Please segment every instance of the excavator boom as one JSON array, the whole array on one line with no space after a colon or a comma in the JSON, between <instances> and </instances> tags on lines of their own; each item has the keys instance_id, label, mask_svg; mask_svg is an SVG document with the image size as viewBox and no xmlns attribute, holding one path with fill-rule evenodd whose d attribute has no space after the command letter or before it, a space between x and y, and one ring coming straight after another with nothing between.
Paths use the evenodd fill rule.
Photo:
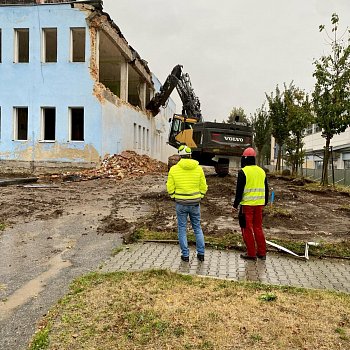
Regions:
<instances>
[{"instance_id":1,"label":"excavator boom","mask_svg":"<svg viewBox=\"0 0 350 350\"><path fill-rule=\"evenodd\" d=\"M200 103L198 98L195 94L188 74L182 74L182 65L176 65L168 76L165 82L161 87L159 92L157 92L150 102L146 105L146 109L150 111L154 117L160 112L160 108L165 106L173 90L176 88L181 99L183 105L182 110L182 114L187 117L196 119L198 121L202 121L202 116L200 108Z\"/></svg>"}]
</instances>

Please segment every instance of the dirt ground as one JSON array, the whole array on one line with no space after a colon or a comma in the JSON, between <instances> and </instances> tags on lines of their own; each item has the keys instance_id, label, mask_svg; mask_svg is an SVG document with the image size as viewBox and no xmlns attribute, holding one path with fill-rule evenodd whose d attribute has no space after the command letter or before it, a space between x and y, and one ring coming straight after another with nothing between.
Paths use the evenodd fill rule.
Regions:
<instances>
[{"instance_id":1,"label":"dirt ground","mask_svg":"<svg viewBox=\"0 0 350 350\"><path fill-rule=\"evenodd\" d=\"M104 201L112 201L112 210L110 214L100 218L98 234L107 234L111 232L127 233L138 227L144 227L158 231L176 231L176 220L173 201L169 199L165 187L167 174L164 172L151 175L125 177L123 180L109 179L96 179L84 181L63 181L59 179L42 178L35 184L1 187L0 221L8 226L35 220L46 220L68 215L71 208L78 208L82 200L102 205ZM290 179L268 175L269 187L275 194L274 202L264 209L264 226L267 239L278 238L305 241L339 242L347 240L350 235L350 197L349 193L317 189L305 191L298 182ZM230 176L219 177L208 167L206 173L209 190L201 205L203 230L206 235L218 235L229 232L239 232L238 220L231 216L231 201L234 195L237 171L231 171Z\"/></svg>"}]
</instances>

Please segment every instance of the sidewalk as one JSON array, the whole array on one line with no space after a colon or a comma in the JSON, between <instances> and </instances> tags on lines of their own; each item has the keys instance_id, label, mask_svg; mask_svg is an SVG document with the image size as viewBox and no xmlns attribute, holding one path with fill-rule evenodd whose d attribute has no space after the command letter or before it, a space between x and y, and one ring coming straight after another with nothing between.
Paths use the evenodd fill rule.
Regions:
<instances>
[{"instance_id":1,"label":"sidewalk","mask_svg":"<svg viewBox=\"0 0 350 350\"><path fill-rule=\"evenodd\" d=\"M168 269L175 272L240 281L255 281L268 284L292 286L317 289L328 289L350 293L350 261L334 259L312 259L306 261L277 253L268 253L266 261L246 261L240 258L238 252L217 250L207 248L203 264L197 260L194 247L191 247L190 263L181 262L178 244L152 243L139 243L124 247L123 251L107 261L102 270L103 272L122 271L136 271L148 269Z\"/></svg>"}]
</instances>

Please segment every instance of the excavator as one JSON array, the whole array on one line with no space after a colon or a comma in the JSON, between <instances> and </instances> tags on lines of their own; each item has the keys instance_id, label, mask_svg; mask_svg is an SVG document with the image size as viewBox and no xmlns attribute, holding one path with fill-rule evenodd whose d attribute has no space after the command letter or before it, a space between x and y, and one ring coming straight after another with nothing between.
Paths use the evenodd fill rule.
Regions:
<instances>
[{"instance_id":1,"label":"excavator","mask_svg":"<svg viewBox=\"0 0 350 350\"><path fill-rule=\"evenodd\" d=\"M197 160L200 165L210 166L214 166L216 173L220 176L228 175L230 160L233 157L241 157L244 149L252 145L253 134L251 126L247 122L236 117L234 122L228 123L207 122L203 120L199 99L195 93L188 73L183 73L182 69L183 65L176 65L168 76L165 82L159 90L146 106L146 108L154 117L160 112L160 108L165 106L173 90L176 88L182 102L182 113L173 115L169 120L171 124L168 140L168 144L176 148L184 144L191 148L192 152L192 158ZM175 164L180 158L176 155L168 158L168 168Z\"/></svg>"}]
</instances>

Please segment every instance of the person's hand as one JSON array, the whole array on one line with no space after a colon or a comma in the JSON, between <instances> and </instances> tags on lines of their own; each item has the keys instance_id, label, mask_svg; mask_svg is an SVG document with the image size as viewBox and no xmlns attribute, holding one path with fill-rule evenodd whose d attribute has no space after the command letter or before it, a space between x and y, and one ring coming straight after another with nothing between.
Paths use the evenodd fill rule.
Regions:
<instances>
[{"instance_id":1,"label":"person's hand","mask_svg":"<svg viewBox=\"0 0 350 350\"><path fill-rule=\"evenodd\" d=\"M235 216L236 216L236 214L238 210L237 208L232 207L232 215Z\"/></svg>"}]
</instances>

